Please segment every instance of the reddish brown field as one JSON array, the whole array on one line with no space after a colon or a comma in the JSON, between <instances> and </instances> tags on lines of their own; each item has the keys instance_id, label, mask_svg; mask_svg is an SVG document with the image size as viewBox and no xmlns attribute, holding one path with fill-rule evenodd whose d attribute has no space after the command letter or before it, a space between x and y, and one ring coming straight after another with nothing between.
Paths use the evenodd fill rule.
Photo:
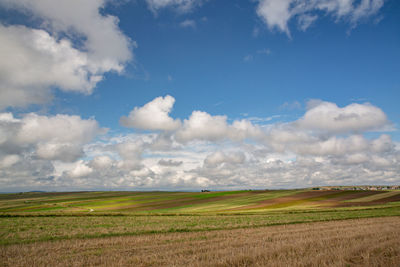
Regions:
<instances>
[{"instance_id":1,"label":"reddish brown field","mask_svg":"<svg viewBox=\"0 0 400 267\"><path fill-rule=\"evenodd\" d=\"M385 218L376 218L276 226L246 229L183 233L173 233L90 239L78 239L50 242L44 242L4 246L0 247L0 266L142 266L400 266L400 217L387 217Z\"/></svg>"},{"instance_id":2,"label":"reddish brown field","mask_svg":"<svg viewBox=\"0 0 400 267\"><path fill-rule=\"evenodd\" d=\"M389 199L386 201L382 199L378 201L361 203L361 204L357 202L349 203L342 202L342 201L355 199L378 194L384 193L384 191L340 191L325 190L321 191L312 191L302 192L288 196L270 199L261 201L256 204L232 209L233 210L241 210L254 209L271 208L282 207L280 206L299 204L306 203L309 205L321 206L325 207L366 206L378 204L384 204L388 202L395 201L400 201L400 194L395 197L394 195L395 199Z\"/></svg>"}]
</instances>

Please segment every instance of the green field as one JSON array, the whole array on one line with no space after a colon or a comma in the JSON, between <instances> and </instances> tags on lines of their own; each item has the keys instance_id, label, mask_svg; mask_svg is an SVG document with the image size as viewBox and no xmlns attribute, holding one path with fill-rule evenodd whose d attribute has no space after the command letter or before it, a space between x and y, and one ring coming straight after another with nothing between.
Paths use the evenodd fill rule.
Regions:
<instances>
[{"instance_id":1,"label":"green field","mask_svg":"<svg viewBox=\"0 0 400 267\"><path fill-rule=\"evenodd\" d=\"M55 193L32 193L4 194L0 195L0 214L69 214L103 213L112 214L118 213L137 214L167 214L236 213L251 213L282 210L302 210L328 208L353 207L360 207L393 204L400 201L400 191L348 191L334 190L316 191L304 189L305 190L268 190L203 192L91 192Z\"/></svg>"},{"instance_id":2,"label":"green field","mask_svg":"<svg viewBox=\"0 0 400 267\"><path fill-rule=\"evenodd\" d=\"M400 216L400 191L348 191L334 190L318 191L303 189L305 190L286 190L201 192L85 192L63 193L25 193L0 195L0 244L5 245L40 241L113 236L120 236L180 232L192 232L246 228L254 228L273 225L373 217Z\"/></svg>"}]
</instances>

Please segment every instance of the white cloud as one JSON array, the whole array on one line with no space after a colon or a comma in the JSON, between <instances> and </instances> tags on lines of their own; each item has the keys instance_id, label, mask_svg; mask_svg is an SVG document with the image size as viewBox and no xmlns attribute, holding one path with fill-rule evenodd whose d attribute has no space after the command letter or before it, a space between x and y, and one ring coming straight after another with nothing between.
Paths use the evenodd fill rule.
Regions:
<instances>
[{"instance_id":1,"label":"white cloud","mask_svg":"<svg viewBox=\"0 0 400 267\"><path fill-rule=\"evenodd\" d=\"M76 162L75 166L72 170L68 171L68 175L73 178L77 178L84 177L90 175L93 171L93 169L88 166L82 161L77 161L79 162Z\"/></svg>"},{"instance_id":2,"label":"white cloud","mask_svg":"<svg viewBox=\"0 0 400 267\"><path fill-rule=\"evenodd\" d=\"M263 49L261 49L256 52L259 54L270 55L271 54L271 50L267 48Z\"/></svg>"},{"instance_id":3,"label":"white cloud","mask_svg":"<svg viewBox=\"0 0 400 267\"><path fill-rule=\"evenodd\" d=\"M90 167L91 166L96 169L102 170L110 168L113 164L113 160L108 156L104 155L105 156L101 155L103 156L98 156L94 158L93 159L90 163Z\"/></svg>"},{"instance_id":4,"label":"white cloud","mask_svg":"<svg viewBox=\"0 0 400 267\"><path fill-rule=\"evenodd\" d=\"M345 159L346 163L351 164L359 164L367 162L369 159L368 155L362 153L358 153L356 154L351 154L345 157Z\"/></svg>"},{"instance_id":5,"label":"white cloud","mask_svg":"<svg viewBox=\"0 0 400 267\"><path fill-rule=\"evenodd\" d=\"M269 128L266 133L265 142L274 150L279 152L283 152L287 150L288 146L300 144L305 144L314 143L319 141L319 139L308 133L300 130L296 128L289 124L290 125L275 125Z\"/></svg>"},{"instance_id":6,"label":"white cloud","mask_svg":"<svg viewBox=\"0 0 400 267\"><path fill-rule=\"evenodd\" d=\"M288 188L325 185L384 184L400 183L400 146L386 133L374 138L366 138L365 131L375 130L376 123L365 123L365 116L374 117L384 111L369 104L363 104L354 108L353 104L340 108L331 102L313 101L308 104L308 109L299 120L284 123L265 121L254 124L248 120L236 120L230 123L227 116L214 116L202 111L196 111L176 129L158 132L121 134L117 136L105 135L93 142L93 137L104 132L94 120L84 120L76 116L42 116L35 114L27 114L18 119L10 113L0 113L0 187L4 190L11 188L38 188L51 190L84 189L168 189L172 190L209 188L213 189ZM346 117L350 113L358 113L358 119L349 126L340 124L328 128L315 123L315 118L305 127L302 123L310 118L308 112L322 107L336 115L326 116L322 111L318 112L330 120L336 116ZM70 151L70 147L77 147Z\"/></svg>"},{"instance_id":7,"label":"white cloud","mask_svg":"<svg viewBox=\"0 0 400 267\"><path fill-rule=\"evenodd\" d=\"M376 139L371 142L372 151L376 152L377 153L382 153L389 152L395 149L395 144L392 140L390 136L386 134L382 134L379 138Z\"/></svg>"},{"instance_id":8,"label":"white cloud","mask_svg":"<svg viewBox=\"0 0 400 267\"><path fill-rule=\"evenodd\" d=\"M179 25L184 28L196 28L196 21L188 19L187 19L183 21L179 24Z\"/></svg>"},{"instance_id":9,"label":"white cloud","mask_svg":"<svg viewBox=\"0 0 400 267\"><path fill-rule=\"evenodd\" d=\"M379 108L367 103L365 104L356 104L358 103L351 104L342 108L338 107L336 104L328 102L321 102L311 105L311 107L297 123L300 128L319 131L336 134L339 133L358 133L368 131L379 130L389 126L389 122L384 112Z\"/></svg>"},{"instance_id":10,"label":"white cloud","mask_svg":"<svg viewBox=\"0 0 400 267\"><path fill-rule=\"evenodd\" d=\"M251 121L244 119L240 120L235 120L230 127L230 130L229 135L230 139L238 141L240 140L249 139L258 140L263 138L264 137L264 133L262 129L258 125L254 125Z\"/></svg>"},{"instance_id":11,"label":"white cloud","mask_svg":"<svg viewBox=\"0 0 400 267\"><path fill-rule=\"evenodd\" d=\"M251 139L258 141L263 140L269 143L275 149L285 149L286 145L292 143L307 143L319 141L318 134L332 135L341 134L362 133L366 131L382 131L390 128L390 123L382 110L370 104L351 104L342 108L333 103L314 100L308 102L308 111L298 120L290 123L268 127L264 129L259 125L253 123L253 118L238 120L228 123L226 116L217 115L213 116L203 111L193 111L190 117L181 123L179 119L173 119L169 115L175 101L173 97L168 96L157 98L141 107L136 107L129 116L121 118L121 124L125 126L148 130L155 130L168 131L167 136L164 132L155 139L154 143L158 148L170 146L174 140L181 143L185 143L197 140L214 142L223 140L240 141ZM267 122L271 119L265 119L257 122Z\"/></svg>"},{"instance_id":12,"label":"white cloud","mask_svg":"<svg viewBox=\"0 0 400 267\"><path fill-rule=\"evenodd\" d=\"M183 161L175 161L170 159L168 160L162 159L158 161L158 164L162 166L173 167L177 167L183 164Z\"/></svg>"},{"instance_id":13,"label":"white cloud","mask_svg":"<svg viewBox=\"0 0 400 267\"><path fill-rule=\"evenodd\" d=\"M56 143L47 142L43 143L38 143L36 149L36 154L39 158L43 159L52 160L73 161L82 156L83 154L82 148L80 144L60 143Z\"/></svg>"},{"instance_id":14,"label":"white cloud","mask_svg":"<svg viewBox=\"0 0 400 267\"><path fill-rule=\"evenodd\" d=\"M175 136L176 140L183 143L195 140L213 141L228 140L240 141L249 138L260 138L262 135L260 128L247 120L236 120L231 124L227 124L227 117L218 115L214 116L202 111L193 111L189 119L185 119L181 128L176 132Z\"/></svg>"},{"instance_id":15,"label":"white cloud","mask_svg":"<svg viewBox=\"0 0 400 267\"><path fill-rule=\"evenodd\" d=\"M207 156L204 160L204 166L207 167L215 167L225 163L230 164L241 164L245 162L245 156L243 152L230 152L227 154L221 151L217 151Z\"/></svg>"},{"instance_id":16,"label":"white cloud","mask_svg":"<svg viewBox=\"0 0 400 267\"><path fill-rule=\"evenodd\" d=\"M177 132L176 137L178 141L187 142L195 139L202 140L206 140L215 141L227 138L228 131L227 116L212 116L206 112L198 111L193 111L190 117L184 121L182 128Z\"/></svg>"},{"instance_id":17,"label":"white cloud","mask_svg":"<svg viewBox=\"0 0 400 267\"><path fill-rule=\"evenodd\" d=\"M190 12L194 8L200 6L205 1L203 0L146 0L148 6L150 10L156 14L160 10L164 8L172 8L178 11L183 13Z\"/></svg>"},{"instance_id":18,"label":"white cloud","mask_svg":"<svg viewBox=\"0 0 400 267\"><path fill-rule=\"evenodd\" d=\"M253 56L249 54L250 55L246 55L243 59L243 61L248 62L253 60Z\"/></svg>"},{"instance_id":19,"label":"white cloud","mask_svg":"<svg viewBox=\"0 0 400 267\"><path fill-rule=\"evenodd\" d=\"M9 113L2 113L0 123L0 147L3 153L9 154L22 153L33 153L33 155L41 159L51 160L74 161L83 155L82 145L92 141L95 136L105 133L106 129L101 129L94 119L84 120L77 116L62 115L58 115L50 117L46 116L42 116L32 113L24 115L21 119L16 119Z\"/></svg>"},{"instance_id":20,"label":"white cloud","mask_svg":"<svg viewBox=\"0 0 400 267\"><path fill-rule=\"evenodd\" d=\"M352 153L367 152L370 150L370 144L366 139L359 135L352 135L352 136L345 138L332 137L326 140L315 140L314 142L304 143L295 143L288 147L298 154L305 155L324 156L333 155L337 156L344 155L348 155Z\"/></svg>"},{"instance_id":21,"label":"white cloud","mask_svg":"<svg viewBox=\"0 0 400 267\"><path fill-rule=\"evenodd\" d=\"M0 159L0 168L6 168L10 167L16 163L20 160L20 157L17 155L7 155Z\"/></svg>"},{"instance_id":22,"label":"white cloud","mask_svg":"<svg viewBox=\"0 0 400 267\"><path fill-rule=\"evenodd\" d=\"M305 0L258 0L259 3L256 10L258 15L266 24L270 30L276 29L287 34L290 38L289 22L294 18L297 18L300 29L304 31L318 18L319 12L324 12L334 17L336 21L348 21L351 25L351 27L355 27L360 21L376 14L384 4L384 0L363 0L359 1L347 0L315 0L311 1Z\"/></svg>"},{"instance_id":23,"label":"white cloud","mask_svg":"<svg viewBox=\"0 0 400 267\"><path fill-rule=\"evenodd\" d=\"M142 169L143 165L142 164L142 155L144 148L144 143L142 142L133 142L128 141L117 144L116 147L118 153L122 159L118 162L118 166L126 170L138 170Z\"/></svg>"},{"instance_id":24,"label":"white cloud","mask_svg":"<svg viewBox=\"0 0 400 267\"><path fill-rule=\"evenodd\" d=\"M26 107L30 104L40 104L51 100L51 88L56 87L64 91L69 91L90 94L98 82L102 80L105 72L114 71L120 73L124 70L125 64L132 59L131 47L135 45L118 29L118 18L108 15L101 15L99 10L105 6L105 0L79 1L62 0L58 1L44 0L0 0L0 6L17 10L42 21L41 28L35 29L20 25L5 26L0 23L0 40L2 44L0 68L0 109L10 106Z\"/></svg>"},{"instance_id":25,"label":"white cloud","mask_svg":"<svg viewBox=\"0 0 400 267\"><path fill-rule=\"evenodd\" d=\"M0 109L10 106L25 106L29 104L38 104L46 102L50 99L50 87L57 86L62 90L90 94L93 88L102 77L91 73L88 67L88 60L87 55L73 48L71 43L65 39L57 41L45 31L30 29L23 26L13 26L5 27L0 24L0 40L2 47L0 54L2 60L0 64Z\"/></svg>"},{"instance_id":26,"label":"white cloud","mask_svg":"<svg viewBox=\"0 0 400 267\"><path fill-rule=\"evenodd\" d=\"M289 102L287 101L283 103L279 108L283 110L293 110L300 109L302 108L302 104L298 101Z\"/></svg>"},{"instance_id":27,"label":"white cloud","mask_svg":"<svg viewBox=\"0 0 400 267\"><path fill-rule=\"evenodd\" d=\"M171 131L177 129L180 125L180 120L175 120L169 116L174 104L175 99L168 95L164 97L158 97L146 104L142 107L135 107L130 113L128 117L121 117L120 122L123 126L128 127L136 128L146 130L160 130Z\"/></svg>"},{"instance_id":28,"label":"white cloud","mask_svg":"<svg viewBox=\"0 0 400 267\"><path fill-rule=\"evenodd\" d=\"M284 32L288 35L291 35L287 24L291 17L290 7L292 0L260 0L256 10L259 17L260 16L271 30L275 28L279 29L280 31Z\"/></svg>"},{"instance_id":29,"label":"white cloud","mask_svg":"<svg viewBox=\"0 0 400 267\"><path fill-rule=\"evenodd\" d=\"M316 21L318 17L317 15L313 15L303 14L298 17L298 23L299 27L302 31L306 31L314 22L315 21Z\"/></svg>"},{"instance_id":30,"label":"white cloud","mask_svg":"<svg viewBox=\"0 0 400 267\"><path fill-rule=\"evenodd\" d=\"M103 132L103 130L99 128L98 124L94 119L82 120L79 116L71 115L65 115L59 114L51 117L39 115L30 112L21 119L21 127L16 137L19 142L28 143L34 143L43 141L68 142L86 143L93 139L96 135Z\"/></svg>"}]
</instances>

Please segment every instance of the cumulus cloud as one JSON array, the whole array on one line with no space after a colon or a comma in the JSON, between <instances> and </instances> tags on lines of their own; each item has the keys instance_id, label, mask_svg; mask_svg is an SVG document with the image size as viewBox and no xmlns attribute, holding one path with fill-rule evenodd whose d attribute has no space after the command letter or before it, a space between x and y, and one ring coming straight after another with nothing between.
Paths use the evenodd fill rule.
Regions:
<instances>
[{"instance_id":1,"label":"cumulus cloud","mask_svg":"<svg viewBox=\"0 0 400 267\"><path fill-rule=\"evenodd\" d=\"M386 126L390 125L385 113L381 109L370 104L356 104L358 103L351 104L342 108L338 107L336 104L328 102L320 102L310 105L310 107L301 119L297 123L300 128L320 131L337 134L338 133L357 133L373 130L379 130Z\"/></svg>"},{"instance_id":2,"label":"cumulus cloud","mask_svg":"<svg viewBox=\"0 0 400 267\"><path fill-rule=\"evenodd\" d=\"M386 134L382 134L379 138L375 139L371 142L371 150L377 153L382 153L389 152L395 150L395 144L392 140L390 136Z\"/></svg>"},{"instance_id":3,"label":"cumulus cloud","mask_svg":"<svg viewBox=\"0 0 400 267\"><path fill-rule=\"evenodd\" d=\"M153 127L153 132L122 134L117 136L107 135L93 141L96 136L104 132L93 119L85 120L79 117L63 115L49 116L26 114L19 118L10 113L0 113L0 187L5 190L14 186L20 188L34 188L65 189L72 188L91 189L95 188L114 189L168 189L172 190L208 188L212 189L289 188L326 185L383 184L400 183L400 146L387 134L383 133L374 138L363 133L381 129L381 122L389 123L382 110L370 104L351 104L342 108L333 103L311 100L304 115L297 120L289 122L260 121L256 124L249 120L235 120L231 123L226 116L214 116L202 111L195 111L175 129L171 130L167 127ZM163 114L174 121L169 115L170 104ZM342 123L349 118L353 123ZM158 98L162 103L167 98Z\"/></svg>"},{"instance_id":4,"label":"cumulus cloud","mask_svg":"<svg viewBox=\"0 0 400 267\"><path fill-rule=\"evenodd\" d=\"M175 140L183 144L193 141L208 141L213 142L226 140L241 141L248 139L267 142L273 149L282 150L289 144L307 143L319 141L319 135L358 134L368 131L381 131L390 129L391 125L383 111L379 108L368 103L362 104L351 104L342 108L333 103L316 100L312 100L307 103L308 110L301 118L294 122L283 124L276 124L271 127L262 127L254 123L251 118L238 120L229 123L226 115L211 115L203 111L193 111L191 115L181 123L180 119L174 119L169 116L175 101L172 96L158 97L141 107L135 107L127 117L122 117L120 121L123 126L147 130L164 131L155 139L154 146L159 148L164 147L168 148ZM265 118L264 123L270 120Z\"/></svg>"},{"instance_id":5,"label":"cumulus cloud","mask_svg":"<svg viewBox=\"0 0 400 267\"><path fill-rule=\"evenodd\" d=\"M78 178L87 176L93 172L93 169L88 166L82 161L78 161L72 170L68 171L68 175L73 178Z\"/></svg>"},{"instance_id":6,"label":"cumulus cloud","mask_svg":"<svg viewBox=\"0 0 400 267\"><path fill-rule=\"evenodd\" d=\"M299 25L300 29L304 31L318 19L319 13L324 12L330 16L334 17L335 21L345 21L350 23L351 27L355 27L362 20L374 15L380 10L384 3L384 0L363 0L359 1L347 0L316 0L312 1L302 0L258 0L258 5L256 11L258 15L266 24L270 30L276 29L287 34L290 38L290 30L288 24L292 19L296 18Z\"/></svg>"},{"instance_id":7,"label":"cumulus cloud","mask_svg":"<svg viewBox=\"0 0 400 267\"><path fill-rule=\"evenodd\" d=\"M47 101L51 98L50 91L51 86L58 86L61 90L78 92L86 94L90 93L95 85L101 78L100 76L92 75L87 67L88 61L87 55L73 48L71 43L65 39L57 41L45 31L30 29L23 26L12 26L6 27L0 24L0 40L2 47L0 54L2 60L0 64L0 109L10 106L25 106L29 104L39 104Z\"/></svg>"},{"instance_id":8,"label":"cumulus cloud","mask_svg":"<svg viewBox=\"0 0 400 267\"><path fill-rule=\"evenodd\" d=\"M263 1L259 1L257 8L257 13L264 21L268 26L271 29L277 28L281 31L287 33L289 36L290 34L287 24L291 17L290 7L292 0L283 0L279 1L269 0L265 0Z\"/></svg>"},{"instance_id":9,"label":"cumulus cloud","mask_svg":"<svg viewBox=\"0 0 400 267\"><path fill-rule=\"evenodd\" d=\"M161 130L170 131L176 129L180 126L180 120L175 120L169 116L175 101L176 100L172 97L168 95L164 97L158 97L146 104L142 107L135 107L130 113L128 117L121 117L120 122L123 126L128 127L136 128L146 130Z\"/></svg>"},{"instance_id":10,"label":"cumulus cloud","mask_svg":"<svg viewBox=\"0 0 400 267\"><path fill-rule=\"evenodd\" d=\"M242 120L235 120L232 124L228 124L227 117L218 115L214 116L202 111L194 111L189 118L185 120L181 128L177 131L175 136L176 140L184 143L195 140L216 141L227 139L237 141L249 138L257 138L263 135L259 126L254 125L249 121L244 119Z\"/></svg>"},{"instance_id":11,"label":"cumulus cloud","mask_svg":"<svg viewBox=\"0 0 400 267\"><path fill-rule=\"evenodd\" d=\"M366 152L370 149L370 145L368 141L363 137L359 135L352 135L352 136L345 138L332 137L326 140L317 140L313 142L305 143L295 143L290 145L289 148L298 154L307 155L317 155L321 156L336 155L334 156L347 155L353 153Z\"/></svg>"},{"instance_id":12,"label":"cumulus cloud","mask_svg":"<svg viewBox=\"0 0 400 267\"><path fill-rule=\"evenodd\" d=\"M24 107L31 104L40 104L51 100L51 88L55 87L64 91L90 94L98 82L102 80L105 72L113 71L119 73L123 72L125 64L132 59L131 47L135 45L118 29L118 18L108 15L101 15L100 10L105 6L106 0L88 1L71 1L65 0L59 1L43 0L0 0L0 6L22 12L42 22L39 28L32 28L21 25L0 26L0 40L2 44L0 68L0 109L10 106Z\"/></svg>"},{"instance_id":13,"label":"cumulus cloud","mask_svg":"<svg viewBox=\"0 0 400 267\"><path fill-rule=\"evenodd\" d=\"M87 161L82 159L85 155L84 146L94 140L97 136L105 134L108 129L100 128L97 122L93 119L83 119L78 116L63 115L47 116L33 113L25 114L20 117L16 117L11 113L0 113L0 183L2 188L43 188L43 186L53 186L53 189L65 190L65 186L80 185L70 181L70 178L83 178L89 176L94 170L89 166Z\"/></svg>"},{"instance_id":14,"label":"cumulus cloud","mask_svg":"<svg viewBox=\"0 0 400 267\"><path fill-rule=\"evenodd\" d=\"M37 156L42 159L52 160L73 161L82 156L83 154L82 148L80 144L60 143L56 143L47 142L43 143L37 143L36 154Z\"/></svg>"},{"instance_id":15,"label":"cumulus cloud","mask_svg":"<svg viewBox=\"0 0 400 267\"><path fill-rule=\"evenodd\" d=\"M92 119L86 120L82 119L78 116L61 115L51 116L43 116L32 113L24 115L21 119L16 118L10 113L4 113L0 115L0 147L2 152L10 155L18 153L32 153L40 159L68 161L74 161L83 155L82 145L89 143L96 135L103 134L107 131L99 127L98 123Z\"/></svg>"},{"instance_id":16,"label":"cumulus cloud","mask_svg":"<svg viewBox=\"0 0 400 267\"><path fill-rule=\"evenodd\" d=\"M184 142L196 139L203 140L209 140L214 141L226 138L228 131L227 116L212 116L206 112L200 111L194 111L189 118L185 120L181 129L180 128L176 135L177 140Z\"/></svg>"},{"instance_id":17,"label":"cumulus cloud","mask_svg":"<svg viewBox=\"0 0 400 267\"><path fill-rule=\"evenodd\" d=\"M6 155L0 159L0 168L6 168L10 167L16 163L20 160L20 157L17 155Z\"/></svg>"},{"instance_id":18,"label":"cumulus cloud","mask_svg":"<svg viewBox=\"0 0 400 267\"><path fill-rule=\"evenodd\" d=\"M138 170L142 169L143 165L142 164L142 156L141 158L144 148L144 143L139 141L140 142L136 142L126 141L127 142L122 142L116 145L116 149L122 160L118 161L118 166L124 169L129 170Z\"/></svg>"},{"instance_id":19,"label":"cumulus cloud","mask_svg":"<svg viewBox=\"0 0 400 267\"><path fill-rule=\"evenodd\" d=\"M170 159L168 160L162 159L158 161L158 164L162 166L173 167L177 167L183 164L183 161L175 161Z\"/></svg>"},{"instance_id":20,"label":"cumulus cloud","mask_svg":"<svg viewBox=\"0 0 400 267\"><path fill-rule=\"evenodd\" d=\"M227 154L222 151L217 151L207 156L204 161L204 166L209 167L215 167L225 163L228 164L239 164L244 163L245 159L246 159L244 153L240 151L236 152L231 152Z\"/></svg>"},{"instance_id":21,"label":"cumulus cloud","mask_svg":"<svg viewBox=\"0 0 400 267\"><path fill-rule=\"evenodd\" d=\"M90 167L91 165L94 169L105 170L103 169L108 169L112 166L114 161L109 156L103 155L102 156L98 156L92 159L91 163L90 161Z\"/></svg>"}]
</instances>

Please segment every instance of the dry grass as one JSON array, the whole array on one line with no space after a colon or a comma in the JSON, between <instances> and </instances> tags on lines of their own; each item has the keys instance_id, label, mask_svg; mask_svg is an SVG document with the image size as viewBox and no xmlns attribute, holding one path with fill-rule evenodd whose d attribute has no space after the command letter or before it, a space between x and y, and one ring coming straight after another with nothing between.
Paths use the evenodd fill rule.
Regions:
<instances>
[{"instance_id":1,"label":"dry grass","mask_svg":"<svg viewBox=\"0 0 400 267\"><path fill-rule=\"evenodd\" d=\"M0 247L0 266L92 266L96 265L109 266L400 266L400 217L387 217L385 218L376 218L276 226L258 228L215 231L205 232L173 233L89 239L79 239L4 246Z\"/></svg>"}]
</instances>

